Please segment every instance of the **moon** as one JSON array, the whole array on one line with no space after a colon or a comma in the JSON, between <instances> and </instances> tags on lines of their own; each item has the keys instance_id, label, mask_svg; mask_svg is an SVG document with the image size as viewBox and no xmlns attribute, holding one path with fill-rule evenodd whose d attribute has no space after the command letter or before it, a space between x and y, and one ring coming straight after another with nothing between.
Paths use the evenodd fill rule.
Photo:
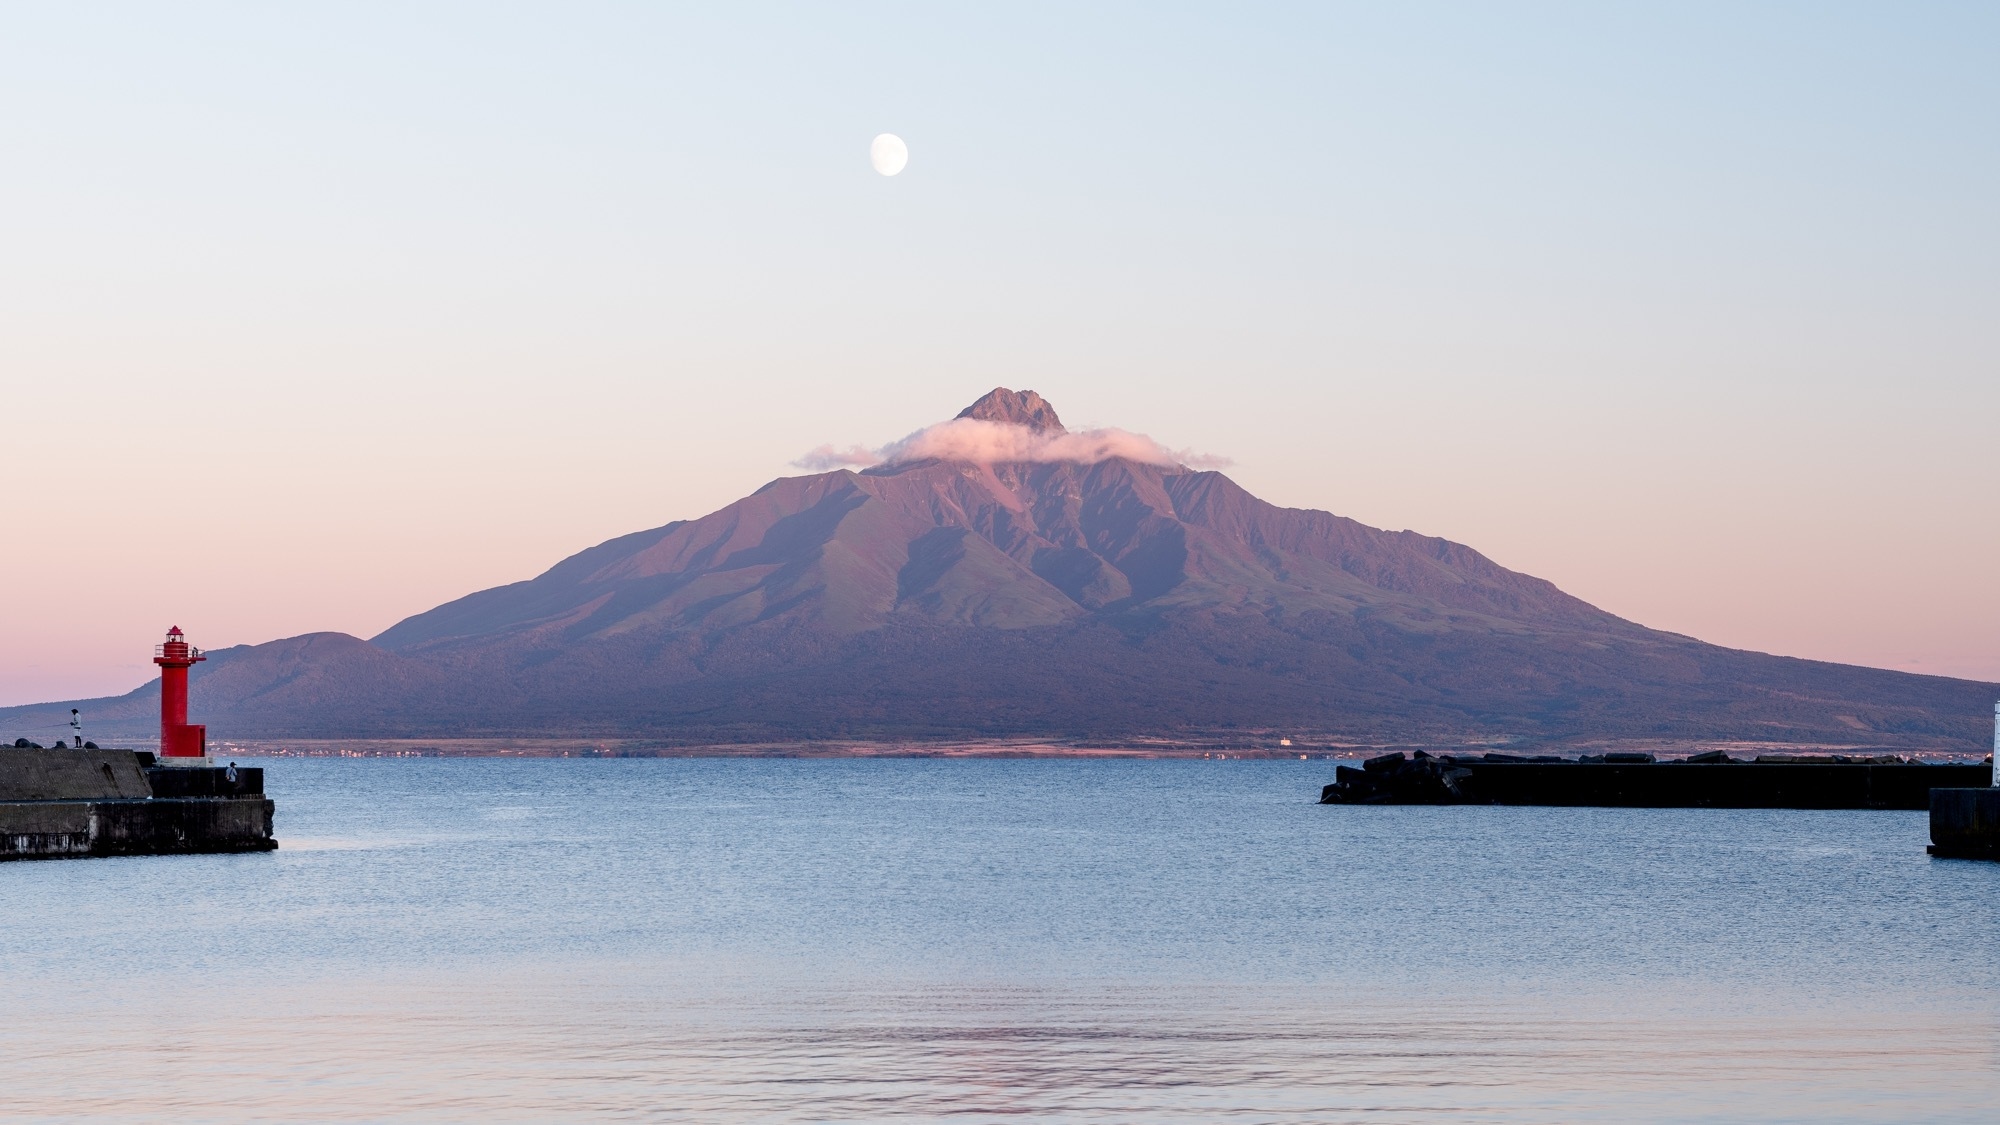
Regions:
<instances>
[{"instance_id":1,"label":"moon","mask_svg":"<svg viewBox=\"0 0 2000 1125\"><path fill-rule=\"evenodd\" d=\"M909 157L908 147L902 139L894 134L885 133L874 137L870 147L870 159L874 170L884 176L894 177L906 167Z\"/></svg>"}]
</instances>

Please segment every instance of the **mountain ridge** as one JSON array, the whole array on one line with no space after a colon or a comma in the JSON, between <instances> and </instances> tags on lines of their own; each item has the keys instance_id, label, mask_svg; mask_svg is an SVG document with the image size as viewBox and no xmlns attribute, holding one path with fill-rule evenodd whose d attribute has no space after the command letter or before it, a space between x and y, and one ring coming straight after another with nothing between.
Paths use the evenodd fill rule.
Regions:
<instances>
[{"instance_id":1,"label":"mountain ridge","mask_svg":"<svg viewBox=\"0 0 2000 1125\"><path fill-rule=\"evenodd\" d=\"M576 553L530 579L474 593L404 619L370 640L318 633L218 655L195 679L195 702L214 730L299 736L585 733L717 742L828 738L1191 736L1273 729L1366 741L1541 740L1611 737L1977 746L1988 702L1984 685L1730 650L1634 624L1448 539L1373 528L1331 513L1266 504L1222 473L1114 454L1120 445L1079 443L1041 461L919 458L779 479L710 514L618 537ZM1047 439L1067 435L1053 407L1034 392L995 388L958 417ZM145 687L118 702L91 701L107 713L132 712Z\"/></svg>"}]
</instances>

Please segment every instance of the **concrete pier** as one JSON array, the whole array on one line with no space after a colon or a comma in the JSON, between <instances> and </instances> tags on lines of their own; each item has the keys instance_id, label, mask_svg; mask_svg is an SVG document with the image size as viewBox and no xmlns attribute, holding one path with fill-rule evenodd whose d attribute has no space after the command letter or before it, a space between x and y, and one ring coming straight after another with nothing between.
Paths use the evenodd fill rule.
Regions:
<instances>
[{"instance_id":1,"label":"concrete pier","mask_svg":"<svg viewBox=\"0 0 2000 1125\"><path fill-rule=\"evenodd\" d=\"M1931 795L1930 812L1932 843L1928 850L1933 855L1950 858L1971 858L2000 860L2000 702L1995 702L1994 753L1989 760L1992 767L1990 787L1934 790Z\"/></svg>"},{"instance_id":2,"label":"concrete pier","mask_svg":"<svg viewBox=\"0 0 2000 1125\"><path fill-rule=\"evenodd\" d=\"M1933 790L1983 784L1990 774L1986 765L1930 765L1887 758L1850 759L1834 756L1766 755L1753 762L1737 761L1717 752L1685 760L1655 763L1648 754L1614 754L1598 760L1529 759L1511 755L1435 756L1420 752L1413 759L1396 752L1368 760L1362 768L1336 767L1336 781L1322 789L1322 804L1467 804L1667 808L1926 809Z\"/></svg>"},{"instance_id":3,"label":"concrete pier","mask_svg":"<svg viewBox=\"0 0 2000 1125\"><path fill-rule=\"evenodd\" d=\"M2000 860L2000 787L1961 789L1933 789L1930 795L1931 854L1942 857Z\"/></svg>"},{"instance_id":4,"label":"concrete pier","mask_svg":"<svg viewBox=\"0 0 2000 1125\"><path fill-rule=\"evenodd\" d=\"M0 860L122 855L262 851L278 847L271 830L275 805L263 795L263 770L238 767L233 781L224 768L166 768L153 765L153 754L122 750L24 749L0 748Z\"/></svg>"}]
</instances>

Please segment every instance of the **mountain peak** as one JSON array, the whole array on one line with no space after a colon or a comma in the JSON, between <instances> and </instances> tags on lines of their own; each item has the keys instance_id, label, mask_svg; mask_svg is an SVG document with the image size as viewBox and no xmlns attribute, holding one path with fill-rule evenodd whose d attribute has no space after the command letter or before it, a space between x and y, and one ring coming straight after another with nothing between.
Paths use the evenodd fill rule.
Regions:
<instances>
[{"instance_id":1,"label":"mountain peak","mask_svg":"<svg viewBox=\"0 0 2000 1125\"><path fill-rule=\"evenodd\" d=\"M986 394L964 410L957 417L1023 425L1036 432L1066 432L1053 407L1037 393L1031 390L1015 391L1001 387Z\"/></svg>"}]
</instances>

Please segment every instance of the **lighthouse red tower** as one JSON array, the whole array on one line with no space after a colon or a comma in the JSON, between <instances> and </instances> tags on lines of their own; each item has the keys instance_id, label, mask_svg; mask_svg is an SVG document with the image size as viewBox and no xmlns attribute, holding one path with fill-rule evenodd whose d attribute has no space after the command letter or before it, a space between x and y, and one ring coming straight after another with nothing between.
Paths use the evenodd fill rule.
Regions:
<instances>
[{"instance_id":1,"label":"lighthouse red tower","mask_svg":"<svg viewBox=\"0 0 2000 1125\"><path fill-rule=\"evenodd\" d=\"M188 669L194 664L206 660L200 649L188 644L178 625L169 629L164 642L156 647L154 662L162 668L160 754L162 759L206 759L205 726L187 724Z\"/></svg>"}]
</instances>

